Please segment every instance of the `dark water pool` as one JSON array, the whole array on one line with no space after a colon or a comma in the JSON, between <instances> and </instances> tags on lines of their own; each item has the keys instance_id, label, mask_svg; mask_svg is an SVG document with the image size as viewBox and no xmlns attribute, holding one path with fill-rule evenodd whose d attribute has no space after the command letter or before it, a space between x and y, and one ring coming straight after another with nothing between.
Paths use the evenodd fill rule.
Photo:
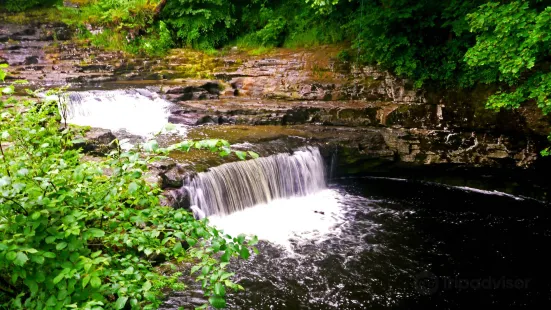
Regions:
<instances>
[{"instance_id":1,"label":"dark water pool","mask_svg":"<svg viewBox=\"0 0 551 310\"><path fill-rule=\"evenodd\" d=\"M551 251L551 214L549 206L537 201L496 194L490 194L432 184L384 179L356 178L340 180L330 187L335 190L342 209L342 222L323 239L297 239L291 242L291 251L263 241L259 247L261 254L245 262L240 262L232 267L245 291L231 294L228 299L229 309L468 309L476 306L485 308L546 309L551 306ZM169 303L176 305L180 297L169 298Z\"/></svg>"}]
</instances>

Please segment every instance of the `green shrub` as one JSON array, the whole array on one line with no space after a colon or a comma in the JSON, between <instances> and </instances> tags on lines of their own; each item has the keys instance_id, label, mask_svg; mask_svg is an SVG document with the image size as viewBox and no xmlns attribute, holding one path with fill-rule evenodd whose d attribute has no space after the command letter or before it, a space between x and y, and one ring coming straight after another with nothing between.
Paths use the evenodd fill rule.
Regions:
<instances>
[{"instance_id":1,"label":"green shrub","mask_svg":"<svg viewBox=\"0 0 551 310\"><path fill-rule=\"evenodd\" d=\"M162 56L166 54L170 48L174 46L172 35L163 21L158 22L158 27L152 27L147 29L147 34L136 38L127 46L126 50L131 51L129 52L144 54L154 56Z\"/></svg>"},{"instance_id":2,"label":"green shrub","mask_svg":"<svg viewBox=\"0 0 551 310\"><path fill-rule=\"evenodd\" d=\"M191 213L160 205L160 188L148 184L142 177L146 171L148 163L156 156L174 149L188 151L192 148L208 149L226 156L230 154L229 143L221 140L186 141L161 150L153 140L142 146L149 155L114 150L108 157L98 161L86 161L76 145L84 141L76 137L81 134L82 129L61 126L57 102L52 101L39 103L27 100L18 100L4 96L0 100L0 187L0 307L11 309L75 308L80 309L154 309L160 304L163 288L183 289L177 281L178 273L162 271L158 266L170 266L183 260L191 262L195 265L191 271L201 283L211 305L217 308L224 307L226 288L237 289L242 287L230 281L232 274L225 270L231 257L238 256L247 260L256 239L246 240L244 236L232 238L208 225L206 220L196 221ZM258 157L255 153L235 152L235 156L243 159L247 156ZM6 87L1 92L8 95L13 92L13 87Z\"/></svg>"},{"instance_id":3,"label":"green shrub","mask_svg":"<svg viewBox=\"0 0 551 310\"><path fill-rule=\"evenodd\" d=\"M167 25L175 34L178 41L185 46L198 48L207 50L214 47L218 47L227 42L230 36L231 28L235 25L236 21L232 15L233 7L230 1L222 0L173 0L168 2L163 11L163 19Z\"/></svg>"},{"instance_id":4,"label":"green shrub","mask_svg":"<svg viewBox=\"0 0 551 310\"><path fill-rule=\"evenodd\" d=\"M56 4L59 4L63 1L59 0L0 0L0 8L4 8L10 12L21 12L34 7L43 6L52 6Z\"/></svg>"}]
</instances>

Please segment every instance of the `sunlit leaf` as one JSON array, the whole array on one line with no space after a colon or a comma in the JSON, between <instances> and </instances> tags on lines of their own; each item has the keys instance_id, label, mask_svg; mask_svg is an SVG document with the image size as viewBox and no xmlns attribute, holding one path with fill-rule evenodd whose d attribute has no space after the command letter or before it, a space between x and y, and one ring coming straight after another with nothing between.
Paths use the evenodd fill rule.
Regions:
<instances>
[{"instance_id":1,"label":"sunlit leaf","mask_svg":"<svg viewBox=\"0 0 551 310\"><path fill-rule=\"evenodd\" d=\"M243 151L235 151L236 156L241 160L245 160L247 156L247 153Z\"/></svg>"},{"instance_id":2,"label":"sunlit leaf","mask_svg":"<svg viewBox=\"0 0 551 310\"><path fill-rule=\"evenodd\" d=\"M96 276L92 276L90 281L90 285L94 288L99 288L101 285L101 280L100 278Z\"/></svg>"},{"instance_id":3,"label":"sunlit leaf","mask_svg":"<svg viewBox=\"0 0 551 310\"><path fill-rule=\"evenodd\" d=\"M251 158L255 159L260 157L259 154L256 153L252 151L248 151L248 153L251 157Z\"/></svg>"},{"instance_id":4,"label":"sunlit leaf","mask_svg":"<svg viewBox=\"0 0 551 310\"><path fill-rule=\"evenodd\" d=\"M127 302L128 298L129 297L123 296L122 296L118 298L115 304L115 308L118 309L123 309Z\"/></svg>"}]
</instances>

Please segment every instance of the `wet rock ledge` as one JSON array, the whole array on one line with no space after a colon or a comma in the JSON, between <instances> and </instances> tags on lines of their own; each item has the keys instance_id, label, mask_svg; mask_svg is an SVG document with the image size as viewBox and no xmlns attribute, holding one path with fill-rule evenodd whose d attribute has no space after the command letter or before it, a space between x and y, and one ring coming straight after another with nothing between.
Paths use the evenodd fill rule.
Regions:
<instances>
[{"instance_id":1,"label":"wet rock ledge","mask_svg":"<svg viewBox=\"0 0 551 310\"><path fill-rule=\"evenodd\" d=\"M296 50L277 49L265 55L251 56L245 51L231 50L212 56L190 50L174 50L165 58L130 57L119 52L102 51L86 43L67 40L70 35L66 27L55 23L17 25L2 23L0 27L0 62L10 63L11 79L25 78L35 87L71 84L73 90L131 88L146 89L157 93L175 104L170 117L171 122L196 127L189 135L195 138L220 137L250 147L265 156L308 144L321 146L328 161L333 160L335 175L370 174L393 166L414 167L461 167L532 171L542 171L550 167L549 160L540 156L539 151L548 145L547 136L551 127L550 117L543 117L538 108L530 105L516 110L489 111L484 107L486 99L493 90L488 87L479 87L464 91L415 89L412 83L370 66L363 66L339 60L337 56L342 47L330 46ZM181 176L192 171L201 171L225 161L202 154L173 154L172 163L157 169L158 177L168 189L181 185ZM89 152L103 153L103 139L112 138L109 133L98 133L93 139L102 142L85 146ZM259 134L263 131L270 131L271 135Z\"/></svg>"}]
</instances>

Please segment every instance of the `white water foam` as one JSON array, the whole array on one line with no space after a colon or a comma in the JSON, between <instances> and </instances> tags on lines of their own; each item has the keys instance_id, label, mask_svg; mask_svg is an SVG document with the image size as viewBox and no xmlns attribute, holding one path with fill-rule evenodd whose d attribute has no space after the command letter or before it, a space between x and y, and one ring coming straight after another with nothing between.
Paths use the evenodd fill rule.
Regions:
<instances>
[{"instance_id":1,"label":"white water foam","mask_svg":"<svg viewBox=\"0 0 551 310\"><path fill-rule=\"evenodd\" d=\"M474 188L463 186L458 186L454 188L457 188L466 191L474 192L487 195L491 195L507 197L515 199L520 201L525 200L524 198L520 197L510 194L494 190L493 191L485 190Z\"/></svg>"},{"instance_id":2,"label":"white water foam","mask_svg":"<svg viewBox=\"0 0 551 310\"><path fill-rule=\"evenodd\" d=\"M139 89L131 90L98 91L73 92L68 95L66 114L61 111L62 116L66 115L67 122L73 124L83 126L88 126L116 131L123 130L131 134L147 137L162 131L167 128L170 111L171 103L161 98L156 94L145 90ZM182 134L184 130L183 126L174 127L178 133Z\"/></svg>"},{"instance_id":3,"label":"white water foam","mask_svg":"<svg viewBox=\"0 0 551 310\"><path fill-rule=\"evenodd\" d=\"M210 223L232 236L243 234L250 236L256 235L260 239L291 249L292 239L321 241L338 227L343 220L343 210L339 200L340 195L336 190L326 189L307 196L281 199L249 208L224 216L213 215L209 217Z\"/></svg>"}]
</instances>

